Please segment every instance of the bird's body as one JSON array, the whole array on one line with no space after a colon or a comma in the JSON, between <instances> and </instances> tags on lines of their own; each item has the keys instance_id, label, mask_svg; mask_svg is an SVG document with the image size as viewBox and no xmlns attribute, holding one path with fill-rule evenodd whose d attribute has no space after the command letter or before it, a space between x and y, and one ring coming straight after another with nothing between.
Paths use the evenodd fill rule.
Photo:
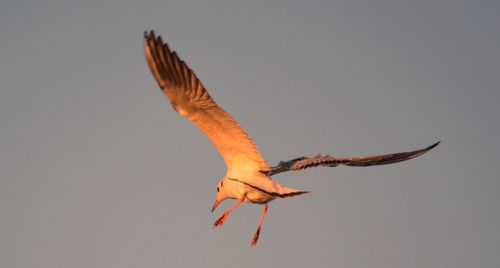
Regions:
<instances>
[{"instance_id":1,"label":"bird's body","mask_svg":"<svg viewBox=\"0 0 500 268\"><path fill-rule=\"evenodd\" d=\"M254 235L251 245L256 245L263 220L268 208L268 203L278 198L284 198L304 194L309 192L287 187L271 179L271 176L281 172L301 170L307 168L319 166L334 167L338 165L355 166L366 166L390 164L407 160L422 155L439 144L439 142L423 149L408 152L362 157L339 158L328 155L312 157L301 157L280 163L273 168L268 165L249 136L231 116L216 104L192 70L180 59L175 51L171 51L166 43L152 32L144 34L144 51L150 69L163 92L171 102L173 108L180 114L186 117L198 127L210 139L221 155L227 165L227 173L219 182L217 186L217 197L212 212L224 199L237 199L236 203L214 222L214 227L222 225L231 211L243 202L260 204L264 206L260 222Z\"/></svg>"},{"instance_id":2,"label":"bird's body","mask_svg":"<svg viewBox=\"0 0 500 268\"><path fill-rule=\"evenodd\" d=\"M229 200L230 199L241 199L245 202L259 204L265 204L277 198L270 194L260 190L251 187L237 180L232 178L224 177L221 181L221 185L224 185L219 188L223 195L227 196Z\"/></svg>"},{"instance_id":3,"label":"bird's body","mask_svg":"<svg viewBox=\"0 0 500 268\"><path fill-rule=\"evenodd\" d=\"M244 175L241 179L225 176L220 182L219 191L223 191L223 195L231 199L243 199L243 202L246 202L260 204L267 203L277 198L281 198L308 193L308 192L287 187L281 184L262 173L258 172L252 174L248 177ZM259 182L257 183L250 183L249 181Z\"/></svg>"}]
</instances>

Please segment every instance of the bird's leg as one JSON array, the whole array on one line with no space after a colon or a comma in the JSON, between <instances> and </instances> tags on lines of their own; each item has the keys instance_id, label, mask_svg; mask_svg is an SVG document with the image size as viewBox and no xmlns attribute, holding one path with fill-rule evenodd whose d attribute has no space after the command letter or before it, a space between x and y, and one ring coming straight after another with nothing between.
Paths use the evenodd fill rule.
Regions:
<instances>
[{"instance_id":1,"label":"bird's leg","mask_svg":"<svg viewBox=\"0 0 500 268\"><path fill-rule=\"evenodd\" d=\"M252 239L251 244L252 247L257 245L255 244L257 244L261 229L262 224L268 209L268 205L267 202L264 206L262 213L262 215L259 224L255 233Z\"/></svg>"},{"instance_id":2,"label":"bird's leg","mask_svg":"<svg viewBox=\"0 0 500 268\"><path fill-rule=\"evenodd\" d=\"M227 210L213 223L213 228L215 228L221 226L224 222L228 216L231 211L243 202L244 198L241 198L236 202Z\"/></svg>"}]
</instances>

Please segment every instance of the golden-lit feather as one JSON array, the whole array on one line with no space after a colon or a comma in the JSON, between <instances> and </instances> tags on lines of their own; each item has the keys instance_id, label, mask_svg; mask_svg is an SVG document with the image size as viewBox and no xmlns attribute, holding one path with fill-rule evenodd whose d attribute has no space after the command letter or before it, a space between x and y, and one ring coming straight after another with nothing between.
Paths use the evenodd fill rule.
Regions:
<instances>
[{"instance_id":1,"label":"golden-lit feather","mask_svg":"<svg viewBox=\"0 0 500 268\"><path fill-rule=\"evenodd\" d=\"M176 52L170 50L167 44L162 41L161 37L156 37L153 31L144 34L144 51L149 66L160 87L171 103L174 109L194 123L213 143L226 163L229 175L231 171L249 173L257 171L265 171L270 168L249 136L231 116L216 104L195 74L178 56Z\"/></svg>"},{"instance_id":2,"label":"golden-lit feather","mask_svg":"<svg viewBox=\"0 0 500 268\"><path fill-rule=\"evenodd\" d=\"M169 49L168 45L152 31L144 34L144 50L147 61L152 73L163 92L171 102L172 106L177 112L186 117L205 133L215 146L226 163L228 169L226 174L219 182L217 188L217 196L212 211L225 199L239 199L214 222L214 227L221 226L231 211L242 202L248 202L264 205L261 219L250 245L255 246L259 237L262 223L268 208L267 204L276 198L284 198L304 194L309 192L287 187L271 179L272 175L287 171L294 171L319 166L334 167L339 165L356 166L366 166L390 164L407 160L424 154L439 144L439 142L424 149L408 152L362 157L340 158L328 155L312 157L299 157L286 162L280 162L277 166L270 168L249 136L229 114L216 104L195 74L178 56L176 52Z\"/></svg>"}]
</instances>

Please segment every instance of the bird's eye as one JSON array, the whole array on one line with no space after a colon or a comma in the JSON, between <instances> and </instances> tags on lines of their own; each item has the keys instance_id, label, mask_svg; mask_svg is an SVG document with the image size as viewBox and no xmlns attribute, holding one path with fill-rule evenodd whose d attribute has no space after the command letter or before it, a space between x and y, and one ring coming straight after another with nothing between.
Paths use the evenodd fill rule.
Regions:
<instances>
[{"instance_id":1,"label":"bird's eye","mask_svg":"<svg viewBox=\"0 0 500 268\"><path fill-rule=\"evenodd\" d=\"M219 192L219 187L216 188L217 192Z\"/></svg>"}]
</instances>

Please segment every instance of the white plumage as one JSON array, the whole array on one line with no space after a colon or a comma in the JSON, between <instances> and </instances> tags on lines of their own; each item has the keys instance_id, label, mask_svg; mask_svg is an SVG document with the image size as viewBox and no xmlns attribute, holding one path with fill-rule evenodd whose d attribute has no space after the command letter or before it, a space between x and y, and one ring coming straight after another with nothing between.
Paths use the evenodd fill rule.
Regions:
<instances>
[{"instance_id":1,"label":"white plumage","mask_svg":"<svg viewBox=\"0 0 500 268\"><path fill-rule=\"evenodd\" d=\"M238 201L214 222L214 227L221 226L229 214L234 208L243 202L255 203L264 205L262 216L251 243L252 247L257 244L263 220L268 208L268 202L278 198L283 198L308 193L305 191L289 188L271 179L270 176L282 172L300 170L311 167L322 166L333 167L338 165L357 166L365 166L389 164L404 161L421 155L437 146L439 142L423 149L409 152L363 157L340 158L331 156L301 157L280 163L274 167L269 167L252 140L239 124L228 113L218 106L198 79L193 71L180 59L175 51L171 51L167 44L163 42L160 36L156 37L153 31L144 34L144 52L149 66L160 87L178 113L186 117L198 127L213 143L226 163L227 173L219 182L217 186L217 196L212 211L225 199L237 199Z\"/></svg>"}]
</instances>

